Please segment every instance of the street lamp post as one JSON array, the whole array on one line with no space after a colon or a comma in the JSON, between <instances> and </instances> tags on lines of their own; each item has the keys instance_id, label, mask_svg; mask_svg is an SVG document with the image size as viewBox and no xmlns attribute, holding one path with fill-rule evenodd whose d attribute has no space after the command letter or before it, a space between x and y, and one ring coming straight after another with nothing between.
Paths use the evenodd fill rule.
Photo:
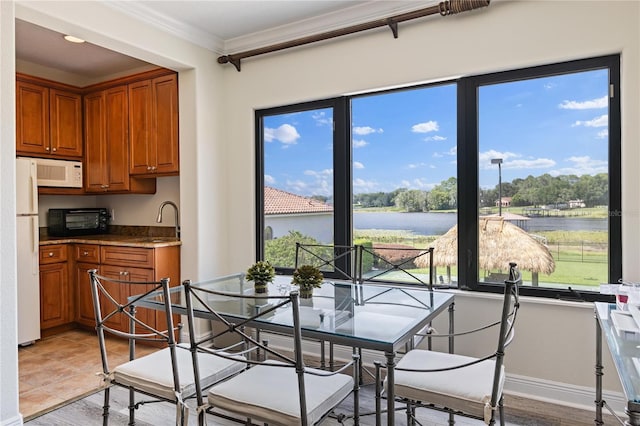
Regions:
<instances>
[{"instance_id":1,"label":"street lamp post","mask_svg":"<svg viewBox=\"0 0 640 426\"><path fill-rule=\"evenodd\" d=\"M502 216L502 201L501 180L501 164L503 163L503 159L501 158L493 158L495 159L491 159L491 164L498 164L499 172L499 216Z\"/></svg>"}]
</instances>

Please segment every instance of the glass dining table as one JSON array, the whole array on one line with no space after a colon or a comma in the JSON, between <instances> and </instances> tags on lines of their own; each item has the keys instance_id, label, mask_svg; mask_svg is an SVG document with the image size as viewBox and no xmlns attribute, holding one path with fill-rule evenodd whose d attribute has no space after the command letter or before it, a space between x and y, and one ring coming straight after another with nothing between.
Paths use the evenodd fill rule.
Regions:
<instances>
[{"instance_id":1,"label":"glass dining table","mask_svg":"<svg viewBox=\"0 0 640 426\"><path fill-rule=\"evenodd\" d=\"M395 358L400 350L405 350L413 345L415 335L428 326L441 313L448 310L449 334L453 334L454 322L454 294L445 292L431 291L424 288L406 287L387 284L358 284L348 281L325 281L321 287L314 289L313 298L300 300L300 319L303 337L346 347L383 352L386 361L387 377L387 423L392 426L395 422L395 407L393 391ZM268 300L252 299L216 300L210 306L230 322L245 320L261 309L268 307ZM223 292L240 292L253 295L253 283L246 281L242 272L191 284L195 286ZM292 334L292 323L290 314L276 310L273 314L250 325L263 332ZM183 285L171 288L170 294L173 314L187 315ZM268 288L269 294L285 294L292 289L290 276L278 275ZM137 301L136 306L163 311L165 302L159 293L150 295ZM209 311L194 306L194 316L205 319L214 319ZM449 351L453 353L453 339L449 338Z\"/></svg>"}]
</instances>

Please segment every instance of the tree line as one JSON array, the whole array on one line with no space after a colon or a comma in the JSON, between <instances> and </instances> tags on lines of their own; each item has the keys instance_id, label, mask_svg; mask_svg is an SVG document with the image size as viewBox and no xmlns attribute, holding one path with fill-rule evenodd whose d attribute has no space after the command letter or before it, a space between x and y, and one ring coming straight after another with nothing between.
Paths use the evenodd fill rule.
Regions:
<instances>
[{"instance_id":1,"label":"tree line","mask_svg":"<svg viewBox=\"0 0 640 426\"><path fill-rule=\"evenodd\" d=\"M510 182L502 182L502 197L510 197L512 206L538 206L567 204L571 200L580 200L588 207L608 204L608 175L604 173L593 175L567 175L553 176L546 174L535 177L530 175L523 179L518 177ZM429 191L401 188L395 190L391 192L382 192L354 194L353 198L355 204L361 207L397 207L408 212L424 212L432 210L442 210L457 209L457 180L454 176L437 185ZM499 189L497 184L494 188L479 190L479 207L494 207L499 198Z\"/></svg>"}]
</instances>

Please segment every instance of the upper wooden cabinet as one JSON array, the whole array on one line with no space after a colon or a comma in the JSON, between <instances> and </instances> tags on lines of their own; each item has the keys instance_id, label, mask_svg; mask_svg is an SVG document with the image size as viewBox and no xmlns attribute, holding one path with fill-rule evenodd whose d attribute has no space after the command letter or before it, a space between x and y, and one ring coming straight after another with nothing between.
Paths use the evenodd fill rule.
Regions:
<instances>
[{"instance_id":1,"label":"upper wooden cabinet","mask_svg":"<svg viewBox=\"0 0 640 426\"><path fill-rule=\"evenodd\" d=\"M158 176L177 175L179 171L178 95L177 78L176 74L169 75L128 84L129 104L130 174L141 176Z\"/></svg>"},{"instance_id":2,"label":"upper wooden cabinet","mask_svg":"<svg viewBox=\"0 0 640 426\"><path fill-rule=\"evenodd\" d=\"M86 95L84 107L85 115L85 162L84 167L85 173L84 188L87 193L122 193L126 192L147 193L155 193L156 187L155 180L140 180L132 179L129 174L128 125L128 103L127 86L123 85L103 90Z\"/></svg>"},{"instance_id":3,"label":"upper wooden cabinet","mask_svg":"<svg viewBox=\"0 0 640 426\"><path fill-rule=\"evenodd\" d=\"M82 158L83 151L82 130L82 101L81 94L37 83L26 78L19 77L16 82L16 150L19 155L36 155L42 157Z\"/></svg>"}]
</instances>

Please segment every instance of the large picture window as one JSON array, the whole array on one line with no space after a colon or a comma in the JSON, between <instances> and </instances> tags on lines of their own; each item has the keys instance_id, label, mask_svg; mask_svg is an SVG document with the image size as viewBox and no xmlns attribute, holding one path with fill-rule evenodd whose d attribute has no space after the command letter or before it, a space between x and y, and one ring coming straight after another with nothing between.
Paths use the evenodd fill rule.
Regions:
<instances>
[{"instance_id":1,"label":"large picture window","mask_svg":"<svg viewBox=\"0 0 640 426\"><path fill-rule=\"evenodd\" d=\"M433 283L443 286L498 291L511 261L518 263L524 274L524 294L589 299L599 298L599 284L617 281L621 275L619 56L609 56L463 78L437 83L256 111L257 168L258 258L268 259L283 273L291 272L295 262L295 243L365 246L373 254L400 264L411 273L381 275L378 280L422 285L430 266L421 258L405 261L434 246ZM365 275L378 276L376 263L365 262Z\"/></svg>"}]
</instances>

